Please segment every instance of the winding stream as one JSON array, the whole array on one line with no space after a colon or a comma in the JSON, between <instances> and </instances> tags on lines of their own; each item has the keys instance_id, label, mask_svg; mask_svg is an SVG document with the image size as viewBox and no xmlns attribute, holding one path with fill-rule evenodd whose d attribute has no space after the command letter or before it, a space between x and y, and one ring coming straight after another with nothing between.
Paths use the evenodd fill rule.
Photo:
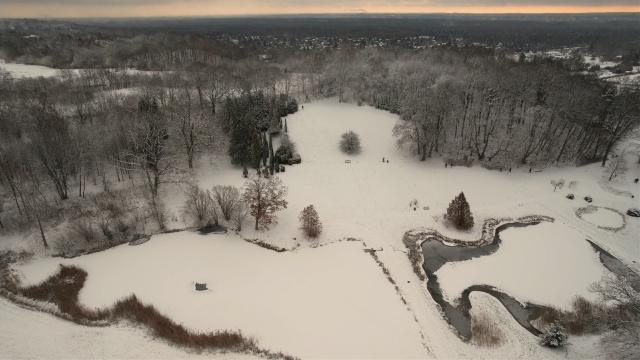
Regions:
<instances>
[{"instance_id":1,"label":"winding stream","mask_svg":"<svg viewBox=\"0 0 640 360\"><path fill-rule=\"evenodd\" d=\"M436 303L440 306L449 322L458 332L463 339L471 339L471 319L468 311L472 308L469 298L470 293L474 291L484 292L499 300L516 321L524 328L536 336L542 333L529 322L538 317L545 308L544 306L528 303L523 305L513 297L489 285L473 285L463 291L457 305L451 304L444 299L438 278L435 274L442 266L448 262L463 261L478 257L490 255L496 252L501 244L500 233L506 229L523 227L540 224L540 221L524 223L509 223L497 227L493 237L493 241L481 246L447 246L435 235L430 235L421 245L424 262L422 266L428 278L427 288ZM626 277L630 280L639 280L640 276L634 272L613 256L591 241L587 240L599 255L600 260L604 267L617 275Z\"/></svg>"}]
</instances>

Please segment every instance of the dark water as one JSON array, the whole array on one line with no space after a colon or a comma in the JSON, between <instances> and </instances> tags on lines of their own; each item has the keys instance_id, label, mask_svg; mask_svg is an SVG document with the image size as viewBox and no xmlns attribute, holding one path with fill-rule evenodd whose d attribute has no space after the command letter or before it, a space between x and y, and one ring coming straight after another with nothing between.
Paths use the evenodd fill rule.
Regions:
<instances>
[{"instance_id":1,"label":"dark water","mask_svg":"<svg viewBox=\"0 0 640 360\"><path fill-rule=\"evenodd\" d=\"M463 261L478 257L490 255L496 252L501 244L500 233L506 229L523 227L540 224L537 222L524 224L518 223L505 224L496 228L493 242L482 246L446 246L434 236L423 242L421 246L424 259L423 267L428 277L427 288L432 297L444 312L449 322L458 332L463 339L471 339L471 321L469 313L471 306L469 298L470 293L474 291L483 292L493 296L500 301L507 310L520 325L534 335L538 335L542 333L529 322L537 317L546 307L539 305L527 303L523 305L511 296L487 285L474 285L464 290L456 306L444 300L440 286L435 272L448 262ZM640 277L616 258L592 242L587 240L599 254L602 264L609 270L617 275L626 277L634 283L638 285Z\"/></svg>"},{"instance_id":2,"label":"dark water","mask_svg":"<svg viewBox=\"0 0 640 360\"><path fill-rule=\"evenodd\" d=\"M625 265L619 260L596 244L589 240L585 240L593 247L596 252L598 252L601 263L609 270L618 276L622 276L628 280L631 287L635 290L640 292L640 276L635 272Z\"/></svg>"}]
</instances>

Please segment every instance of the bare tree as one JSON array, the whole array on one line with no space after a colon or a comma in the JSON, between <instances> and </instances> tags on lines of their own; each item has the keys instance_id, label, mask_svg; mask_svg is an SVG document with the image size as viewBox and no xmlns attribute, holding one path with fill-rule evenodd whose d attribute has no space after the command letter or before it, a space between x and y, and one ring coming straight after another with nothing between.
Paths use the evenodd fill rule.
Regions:
<instances>
[{"instance_id":1,"label":"bare tree","mask_svg":"<svg viewBox=\"0 0 640 360\"><path fill-rule=\"evenodd\" d=\"M616 90L610 89L604 97L606 101L604 109L601 116L601 129L607 133L607 140L602 162L601 166L605 166L610 152L618 141L640 124L640 105L637 100L640 95L638 89L621 87Z\"/></svg>"},{"instance_id":2,"label":"bare tree","mask_svg":"<svg viewBox=\"0 0 640 360\"><path fill-rule=\"evenodd\" d=\"M554 193L558 188L561 189L564 187L565 181L564 179L561 179L557 180L551 180L551 182L550 182L554 187Z\"/></svg>"},{"instance_id":3,"label":"bare tree","mask_svg":"<svg viewBox=\"0 0 640 360\"><path fill-rule=\"evenodd\" d=\"M157 223L160 230L165 230L170 214L169 210L163 202L156 196L151 196L148 200L148 205L150 213L152 217Z\"/></svg>"},{"instance_id":4,"label":"bare tree","mask_svg":"<svg viewBox=\"0 0 640 360\"><path fill-rule=\"evenodd\" d=\"M236 205L234 212L232 217L238 231L242 231L242 226L247 216L250 214L251 210L250 206L246 203L244 201L240 200Z\"/></svg>"},{"instance_id":5,"label":"bare tree","mask_svg":"<svg viewBox=\"0 0 640 360\"><path fill-rule=\"evenodd\" d=\"M204 226L210 221L211 209L213 205L213 200L209 191L201 188L198 185L190 184L186 190L186 198L183 210L184 214L192 218L197 226Z\"/></svg>"},{"instance_id":6,"label":"bare tree","mask_svg":"<svg viewBox=\"0 0 640 360\"><path fill-rule=\"evenodd\" d=\"M223 216L226 221L230 221L235 211L235 209L241 201L240 193L238 189L231 185L217 185L213 187L213 197L218 204Z\"/></svg>"},{"instance_id":7,"label":"bare tree","mask_svg":"<svg viewBox=\"0 0 640 360\"><path fill-rule=\"evenodd\" d=\"M254 175L246 181L244 188L243 200L250 205L250 213L255 219L255 230L262 229L268 230L269 225L277 223L277 218L274 213L287 208L287 201L284 199L287 193L287 189L279 178L275 176L268 178L264 178Z\"/></svg>"},{"instance_id":8,"label":"bare tree","mask_svg":"<svg viewBox=\"0 0 640 360\"><path fill-rule=\"evenodd\" d=\"M612 329L601 338L598 345L606 355L607 359L636 359L640 351L640 283L635 276L632 281L627 278L608 274L600 281L590 286L590 291L595 292L603 302L616 306L624 311L607 311L608 322L612 324Z\"/></svg>"},{"instance_id":9,"label":"bare tree","mask_svg":"<svg viewBox=\"0 0 640 360\"><path fill-rule=\"evenodd\" d=\"M627 162L625 158L625 151L623 150L620 154L616 156L611 160L606 163L605 168L606 173L609 174L609 181L610 181L620 175L624 175L628 169Z\"/></svg>"},{"instance_id":10,"label":"bare tree","mask_svg":"<svg viewBox=\"0 0 640 360\"><path fill-rule=\"evenodd\" d=\"M61 200L66 200L68 197L68 192L69 184L77 168L77 163L74 146L75 142L72 137L71 130L63 117L53 110L45 108L41 110L37 110L33 117L33 138L28 141L34 153L40 162L49 178L53 184L58 195Z\"/></svg>"},{"instance_id":11,"label":"bare tree","mask_svg":"<svg viewBox=\"0 0 640 360\"><path fill-rule=\"evenodd\" d=\"M171 116L176 118L175 124L179 125L179 131L182 142L182 146L186 154L187 158L188 167L193 169L193 163L196 153L200 150L202 143L202 137L205 132L205 116L202 109L193 104L191 93L189 89L185 89L182 96L178 97L172 107L171 112Z\"/></svg>"},{"instance_id":12,"label":"bare tree","mask_svg":"<svg viewBox=\"0 0 640 360\"><path fill-rule=\"evenodd\" d=\"M170 170L173 165L173 160L169 153L167 145L168 133L166 121L155 98L151 98L147 96L141 99L138 104L138 108L135 125L130 137L131 147L138 164L144 173L152 195L156 197L162 177Z\"/></svg>"}]
</instances>

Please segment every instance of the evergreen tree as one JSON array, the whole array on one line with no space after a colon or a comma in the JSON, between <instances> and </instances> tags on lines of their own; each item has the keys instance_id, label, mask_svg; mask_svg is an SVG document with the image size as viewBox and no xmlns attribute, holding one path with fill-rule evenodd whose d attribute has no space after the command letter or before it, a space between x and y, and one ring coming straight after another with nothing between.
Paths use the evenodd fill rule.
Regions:
<instances>
[{"instance_id":1,"label":"evergreen tree","mask_svg":"<svg viewBox=\"0 0 640 360\"><path fill-rule=\"evenodd\" d=\"M341 135L341 139L339 145L341 150L346 153L351 155L352 154L358 154L361 150L361 145L359 135L352 131L348 131Z\"/></svg>"},{"instance_id":2,"label":"evergreen tree","mask_svg":"<svg viewBox=\"0 0 640 360\"><path fill-rule=\"evenodd\" d=\"M544 333L540 336L541 340L540 341L542 346L554 347L552 348L563 346L568 343L568 336L565 329L560 325L558 321L551 323Z\"/></svg>"},{"instance_id":3,"label":"evergreen tree","mask_svg":"<svg viewBox=\"0 0 640 360\"><path fill-rule=\"evenodd\" d=\"M254 168L255 169L259 170L260 166L260 162L262 157L261 141L259 140L259 136L257 130L254 130L253 133L252 137L251 154L251 164Z\"/></svg>"},{"instance_id":4,"label":"evergreen tree","mask_svg":"<svg viewBox=\"0 0 640 360\"><path fill-rule=\"evenodd\" d=\"M267 160L269 157L269 147L266 135L266 133L263 133L262 136L262 160L263 166L267 166Z\"/></svg>"},{"instance_id":5,"label":"evergreen tree","mask_svg":"<svg viewBox=\"0 0 640 360\"><path fill-rule=\"evenodd\" d=\"M447 212L444 217L453 224L458 229L465 230L469 229L474 226L474 220L471 212L470 207L465 197L462 191L449 205Z\"/></svg>"},{"instance_id":6,"label":"evergreen tree","mask_svg":"<svg viewBox=\"0 0 640 360\"><path fill-rule=\"evenodd\" d=\"M322 230L322 224L319 218L318 214L313 205L309 205L303 209L299 217L301 224L300 228L304 233L306 237L311 238L317 238L320 234Z\"/></svg>"},{"instance_id":7,"label":"evergreen tree","mask_svg":"<svg viewBox=\"0 0 640 360\"><path fill-rule=\"evenodd\" d=\"M229 146L228 153L231 158L232 165L243 165L249 162L251 153L250 151L251 147L250 139L251 140L250 130L248 124L245 120L240 119L231 124Z\"/></svg>"}]
</instances>

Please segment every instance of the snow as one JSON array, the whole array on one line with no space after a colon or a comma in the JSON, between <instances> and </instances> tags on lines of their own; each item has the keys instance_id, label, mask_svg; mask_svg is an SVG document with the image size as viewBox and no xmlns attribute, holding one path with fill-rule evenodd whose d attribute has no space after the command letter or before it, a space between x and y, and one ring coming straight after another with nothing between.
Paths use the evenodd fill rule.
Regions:
<instances>
[{"instance_id":1,"label":"snow","mask_svg":"<svg viewBox=\"0 0 640 360\"><path fill-rule=\"evenodd\" d=\"M566 346L566 349L552 349L540 346L538 338L531 336L526 330L519 326L501 303L494 297L482 292L473 292L468 296L472 305L471 314L482 312L486 314L491 314L493 320L501 331L506 334L510 334L498 348L490 350L494 359L516 359L520 358L531 359L543 359L564 358L575 359L597 359L603 357L596 348L597 336L571 336L569 340L570 344ZM516 349L527 349L530 355L522 357Z\"/></svg>"},{"instance_id":2,"label":"snow","mask_svg":"<svg viewBox=\"0 0 640 360\"><path fill-rule=\"evenodd\" d=\"M618 213L607 209L602 208L598 208L592 213L582 214L581 216L582 220L586 221L599 227L617 228L624 225L624 220L622 216Z\"/></svg>"},{"instance_id":3,"label":"snow","mask_svg":"<svg viewBox=\"0 0 640 360\"><path fill-rule=\"evenodd\" d=\"M13 77L20 78L34 78L42 76L43 77L52 77L57 76L58 69L37 65L31 65L11 63L0 62L0 69L3 69L9 72Z\"/></svg>"},{"instance_id":4,"label":"snow","mask_svg":"<svg viewBox=\"0 0 640 360\"><path fill-rule=\"evenodd\" d=\"M580 232L561 224L551 223L542 223L534 226L522 228L510 228L500 233L502 241L498 250L493 254L461 262L451 262L446 264L436 272L445 298L451 300L457 299L466 288L475 284L484 284L493 286L511 295L522 303L528 302L553 305L570 311L572 298L576 295L581 295L590 300L596 300L596 295L588 291L589 285L600 280L604 272L609 272L600 264L598 255Z\"/></svg>"},{"instance_id":5,"label":"snow","mask_svg":"<svg viewBox=\"0 0 640 360\"><path fill-rule=\"evenodd\" d=\"M157 359L202 359L203 354L190 353L180 348L170 346L166 343L152 338L141 329L122 324L105 327L87 327L60 320L48 314L24 309L0 297L0 342L2 351L0 358L7 359L130 359L138 358ZM216 353L206 353L207 358L220 359L229 358L229 354ZM233 359L254 359L258 357L240 354L233 354Z\"/></svg>"},{"instance_id":6,"label":"snow","mask_svg":"<svg viewBox=\"0 0 640 360\"><path fill-rule=\"evenodd\" d=\"M79 265L89 272L88 280L80 295L80 302L90 307L105 307L133 292L144 302L151 302L162 312L191 329L205 331L229 329L240 329L247 335L256 337L262 346L308 358L416 358L425 356L418 326L376 263L364 252L361 242L344 242L287 253L277 253L246 242L235 235L201 235L189 232L154 236L148 243L134 247L125 245L103 252L69 260L49 259L18 267L28 282L39 282L56 269L58 263ZM196 292L194 282L205 282L212 291ZM119 264L114 267L114 258Z\"/></svg>"},{"instance_id":7,"label":"snow","mask_svg":"<svg viewBox=\"0 0 640 360\"><path fill-rule=\"evenodd\" d=\"M279 223L267 231L254 231L250 220L244 225L242 236L297 250L278 254L241 241L233 236L203 236L187 233L161 235L138 247L125 246L72 260L40 259L19 267L30 282L51 275L60 261L84 265L90 276L80 301L93 306L108 306L116 299L133 292L145 301L155 305L175 319L195 328L237 328L258 338L262 346L303 357L354 358L388 357L453 358L564 358L565 353L553 353L537 345L535 338L512 321L504 323L510 346L485 350L461 341L444 320L437 306L412 270L401 242L405 231L423 227L433 228L447 236L469 240L478 239L484 219L543 214L555 218L555 224L534 226L504 231L505 246L493 255L477 260L494 261L493 267L505 266L509 259L491 259L503 251L518 257L530 251L529 267L521 258L506 270L468 268L460 277L441 279L442 286L454 286L467 277L484 274L483 283L502 281L512 287L513 279L501 280L500 273L518 272L522 283L510 290L515 297L565 305L569 297L584 293L587 282L598 280L603 268L584 239L592 240L637 271L640 248L637 244L640 221L630 220L625 228L615 233L583 221L574 214L578 208L588 205L581 198L592 195L594 205L624 212L631 207L639 207L640 185L631 182L640 172L635 164L615 187L636 195L635 199L617 194L600 185L604 175L599 164L573 168L543 168L528 174L528 168L513 168L512 173L462 167L446 168L440 158L421 162L415 156L397 148L391 132L399 117L367 106L338 103L335 98L304 104L304 109L287 118L288 130L303 160L279 175L289 190L287 209L277 213ZM227 156L200 159L195 180L206 189L218 184L243 185L242 170L229 164ZM447 227L442 218L448 203L463 190L476 220L476 226L467 233ZM298 215L303 208L313 203L325 228L313 250L299 231ZM347 156L338 149L339 136L350 129L360 134L363 150L358 156ZM406 306L359 242L338 242L348 236L363 240L368 248L383 249L376 253L396 283ZM556 284L537 274L557 266L574 266L584 272ZM179 218L183 197L180 185L168 184L160 190L164 200ZM554 191L549 181L561 179L578 184ZM195 282L208 282L211 292L197 293L193 289ZM572 359L590 351L586 340ZM415 197L419 203L416 211L408 205ZM550 294L559 285L566 287L560 294ZM185 227L180 219L171 223L171 227ZM575 193L576 200L565 199L566 193Z\"/></svg>"}]
</instances>

